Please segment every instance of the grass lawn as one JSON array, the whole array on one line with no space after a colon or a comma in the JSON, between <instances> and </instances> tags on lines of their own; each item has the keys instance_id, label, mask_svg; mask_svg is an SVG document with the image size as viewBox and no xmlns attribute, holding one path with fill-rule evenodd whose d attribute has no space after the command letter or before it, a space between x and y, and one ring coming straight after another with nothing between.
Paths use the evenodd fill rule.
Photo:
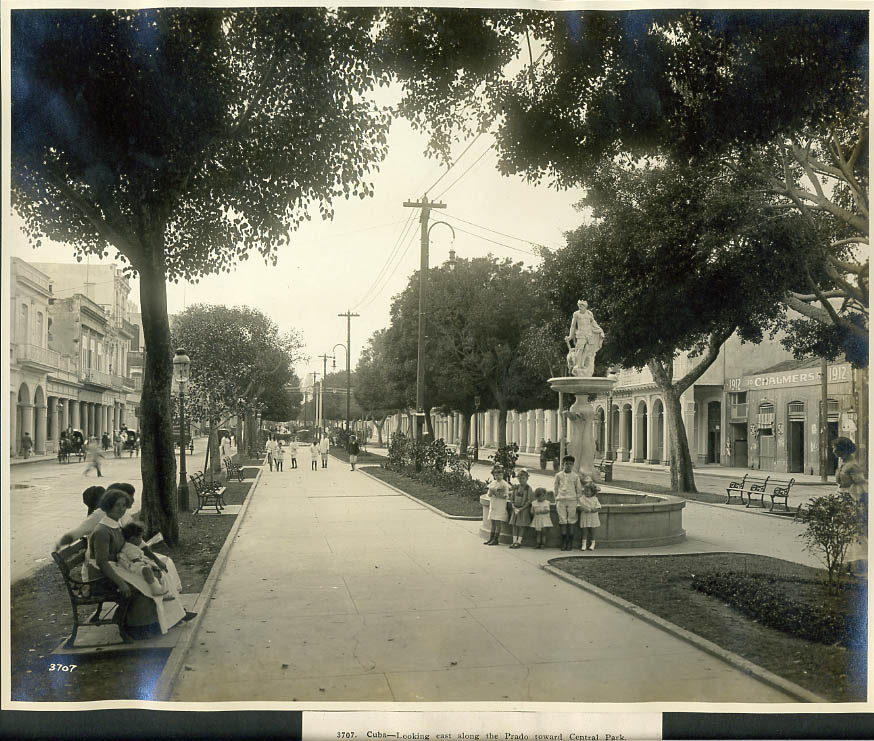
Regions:
<instances>
[{"instance_id":1,"label":"grass lawn","mask_svg":"<svg viewBox=\"0 0 874 741\"><path fill-rule=\"evenodd\" d=\"M14 701L88 701L122 699L148 699L170 653L166 649L69 657L50 654L72 631L72 607L57 566L52 562L30 576L14 583L10 589L11 696ZM170 556L174 561L185 593L196 593L201 591L211 568L235 520L235 516L193 516L189 512L179 514L180 544L172 549L161 543L154 551ZM247 479L242 482L233 481L226 485L225 498L228 504L241 504L250 490L255 471L251 469L245 472ZM78 665L72 672L51 671L53 663ZM86 608L80 608L80 616L87 617Z\"/></svg>"},{"instance_id":2,"label":"grass lawn","mask_svg":"<svg viewBox=\"0 0 874 741\"><path fill-rule=\"evenodd\" d=\"M366 466L364 469L367 473L448 514L480 518L482 517L482 507L478 499L474 500L467 496L440 490L429 485L421 483L393 471L384 469L380 466Z\"/></svg>"},{"instance_id":3,"label":"grass lawn","mask_svg":"<svg viewBox=\"0 0 874 741\"><path fill-rule=\"evenodd\" d=\"M386 456L376 452L366 451L362 449L358 457L357 465L379 464L386 460ZM332 447L330 451L331 455L348 464L349 456L345 449L338 447Z\"/></svg>"},{"instance_id":4,"label":"grass lawn","mask_svg":"<svg viewBox=\"0 0 874 741\"><path fill-rule=\"evenodd\" d=\"M691 588L692 575L724 571L761 574L771 577L776 593L807 604L829 603L838 610L867 612L866 593L862 590L847 590L837 597L827 594L824 588L825 571L765 556L727 553L664 556L598 557L564 557L551 560L552 565L629 601L765 668L829 700L841 702L865 700L866 694L866 634L856 635L853 646L827 645L804 639L758 623L716 597L708 596Z\"/></svg>"}]
</instances>

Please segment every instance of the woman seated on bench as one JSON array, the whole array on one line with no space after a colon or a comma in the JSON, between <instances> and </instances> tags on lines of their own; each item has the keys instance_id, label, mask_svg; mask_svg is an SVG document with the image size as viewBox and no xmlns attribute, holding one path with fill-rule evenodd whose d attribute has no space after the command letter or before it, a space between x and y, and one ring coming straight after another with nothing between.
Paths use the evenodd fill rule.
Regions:
<instances>
[{"instance_id":1,"label":"woman seated on bench","mask_svg":"<svg viewBox=\"0 0 874 741\"><path fill-rule=\"evenodd\" d=\"M100 500L99 508L76 528L62 537L58 545L61 546L87 536L89 541L85 567L88 578L95 578L102 573L116 585L121 593L126 596L134 594L134 599L127 612L126 629L133 638L148 638L163 633L181 621L188 621L197 615L185 610L178 598L166 602L160 597L155 597L142 575L126 571L117 567L118 555L125 543L121 528L130 519L127 513L133 504L133 495L119 488L110 487ZM181 585L175 566L170 558L156 554L166 567L165 578L169 594L178 597ZM134 488L127 484L125 488Z\"/></svg>"}]
</instances>

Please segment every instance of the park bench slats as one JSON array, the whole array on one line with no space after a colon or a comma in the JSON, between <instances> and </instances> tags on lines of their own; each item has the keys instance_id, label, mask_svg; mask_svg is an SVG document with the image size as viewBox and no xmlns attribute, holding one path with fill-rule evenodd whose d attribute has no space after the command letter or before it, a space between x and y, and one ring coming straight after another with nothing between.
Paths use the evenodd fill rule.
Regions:
<instances>
[{"instance_id":1,"label":"park bench slats","mask_svg":"<svg viewBox=\"0 0 874 741\"><path fill-rule=\"evenodd\" d=\"M758 498L758 507L765 508L764 497L767 493L771 500L770 512L774 511L775 499L782 499L785 511L790 511L788 507L788 497L792 487L795 482L794 478L787 481L775 479L768 475L764 477L746 474L741 481L731 481L726 488L727 503L731 503L731 496L740 496L740 501L748 508L753 505L754 497ZM772 486L771 493L766 492L768 485Z\"/></svg>"},{"instance_id":2,"label":"park bench slats","mask_svg":"<svg viewBox=\"0 0 874 741\"><path fill-rule=\"evenodd\" d=\"M198 505L193 514L196 514L206 507L215 507L217 514L221 514L222 510L226 505L223 499L223 494L226 488L219 483L207 481L201 471L188 477L195 490L198 500Z\"/></svg>"},{"instance_id":3,"label":"park bench slats","mask_svg":"<svg viewBox=\"0 0 874 741\"><path fill-rule=\"evenodd\" d=\"M87 540L83 538L51 554L61 573L71 601L74 622L72 634L63 645L67 648L73 648L80 626L84 624L95 626L113 624L117 626L122 640L127 643L133 640L125 629L125 617L133 596L125 598L118 591L114 583L104 576L88 580L82 578L79 567L85 559ZM97 607L85 622L80 619L79 608L93 606ZM103 612L104 602L113 606Z\"/></svg>"},{"instance_id":4,"label":"park bench slats","mask_svg":"<svg viewBox=\"0 0 874 741\"><path fill-rule=\"evenodd\" d=\"M232 478L236 478L239 482L243 483L243 471L239 464L233 462L230 457L223 457L223 461L226 471L226 479L228 482Z\"/></svg>"},{"instance_id":5,"label":"park bench slats","mask_svg":"<svg viewBox=\"0 0 874 741\"><path fill-rule=\"evenodd\" d=\"M604 481L607 482L611 482L612 478L613 460L606 458L595 459L594 464L595 468L601 473Z\"/></svg>"}]
</instances>

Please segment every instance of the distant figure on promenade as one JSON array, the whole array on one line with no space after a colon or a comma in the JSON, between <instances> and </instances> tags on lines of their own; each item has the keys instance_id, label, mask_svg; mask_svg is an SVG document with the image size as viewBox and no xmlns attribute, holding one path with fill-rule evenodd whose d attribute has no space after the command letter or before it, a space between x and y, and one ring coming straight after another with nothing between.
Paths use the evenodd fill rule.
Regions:
<instances>
[{"instance_id":1,"label":"distant figure on promenade","mask_svg":"<svg viewBox=\"0 0 874 741\"><path fill-rule=\"evenodd\" d=\"M298 444L297 439L293 437L289 443L289 456L291 465L291 469L297 469L297 462Z\"/></svg>"},{"instance_id":2,"label":"distant figure on promenade","mask_svg":"<svg viewBox=\"0 0 874 741\"><path fill-rule=\"evenodd\" d=\"M318 448L314 440L309 444L309 450L311 457L311 470L315 471L318 470L318 461L319 453Z\"/></svg>"},{"instance_id":3,"label":"distant figure on promenade","mask_svg":"<svg viewBox=\"0 0 874 741\"><path fill-rule=\"evenodd\" d=\"M268 435L268 439L266 444L267 456L268 463L271 471L273 471L274 461L274 456L276 449L277 445L272 435Z\"/></svg>"},{"instance_id":4,"label":"distant figure on promenade","mask_svg":"<svg viewBox=\"0 0 874 741\"><path fill-rule=\"evenodd\" d=\"M855 455L857 448L854 442L846 437L838 437L832 441L831 445L834 453L840 461L835 476L839 491L849 493L855 501L862 503L864 514L864 521L867 522L868 502L868 486L863 466L857 460ZM848 545L845 556L845 562L848 572L859 574L867 573L868 550L867 535Z\"/></svg>"},{"instance_id":5,"label":"distant figure on promenade","mask_svg":"<svg viewBox=\"0 0 874 741\"><path fill-rule=\"evenodd\" d=\"M223 435L220 442L221 458L226 458L224 457L231 458L231 442L227 435Z\"/></svg>"},{"instance_id":6,"label":"distant figure on promenade","mask_svg":"<svg viewBox=\"0 0 874 741\"><path fill-rule=\"evenodd\" d=\"M102 448L105 452L109 449L110 445L110 438L108 432L103 432L101 439Z\"/></svg>"},{"instance_id":7,"label":"distant figure on promenade","mask_svg":"<svg viewBox=\"0 0 874 741\"><path fill-rule=\"evenodd\" d=\"M349 461L351 465L351 470L354 471L357 463L357 459L360 452L360 447L356 437L353 433L349 438L349 442L347 450L349 457Z\"/></svg>"},{"instance_id":8,"label":"distant figure on promenade","mask_svg":"<svg viewBox=\"0 0 874 741\"><path fill-rule=\"evenodd\" d=\"M274 451L274 462L276 466L276 470L279 472L283 472L283 465L285 456L285 452L281 441L276 441L276 447Z\"/></svg>"},{"instance_id":9,"label":"distant figure on promenade","mask_svg":"<svg viewBox=\"0 0 874 741\"><path fill-rule=\"evenodd\" d=\"M94 469L97 473L97 477L102 477L102 472L101 468L105 459L105 455L103 451L95 438L90 438L85 447L87 465L83 473L87 475L90 470Z\"/></svg>"},{"instance_id":10,"label":"distant figure on promenade","mask_svg":"<svg viewBox=\"0 0 874 741\"><path fill-rule=\"evenodd\" d=\"M22 453L24 458L27 459L30 457L33 447L33 442L28 432L24 432L22 437L21 446Z\"/></svg>"},{"instance_id":11,"label":"distant figure on promenade","mask_svg":"<svg viewBox=\"0 0 874 741\"><path fill-rule=\"evenodd\" d=\"M328 456L329 451L330 447L330 442L327 436L328 435L324 435L319 442L319 450L321 457L322 468L327 468Z\"/></svg>"},{"instance_id":12,"label":"distant figure on promenade","mask_svg":"<svg viewBox=\"0 0 874 741\"><path fill-rule=\"evenodd\" d=\"M121 436L118 431L119 430L114 430L112 439L113 445L114 454L116 458L121 457L121 444L122 446Z\"/></svg>"}]
</instances>

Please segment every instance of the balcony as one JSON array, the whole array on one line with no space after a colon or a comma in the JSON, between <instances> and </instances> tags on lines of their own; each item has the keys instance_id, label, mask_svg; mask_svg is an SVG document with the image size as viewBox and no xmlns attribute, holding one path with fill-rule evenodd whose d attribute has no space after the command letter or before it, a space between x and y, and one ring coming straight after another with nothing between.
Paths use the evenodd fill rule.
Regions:
<instances>
[{"instance_id":1,"label":"balcony","mask_svg":"<svg viewBox=\"0 0 874 741\"><path fill-rule=\"evenodd\" d=\"M19 365L30 365L42 370L53 370L58 368L60 359L59 353L50 349L28 344L29 345L17 345L17 358Z\"/></svg>"},{"instance_id":2,"label":"balcony","mask_svg":"<svg viewBox=\"0 0 874 741\"><path fill-rule=\"evenodd\" d=\"M124 389L132 391L141 391L143 385L141 376L134 377L124 377L123 381Z\"/></svg>"},{"instance_id":3,"label":"balcony","mask_svg":"<svg viewBox=\"0 0 874 741\"><path fill-rule=\"evenodd\" d=\"M92 369L85 369L82 374L82 381L89 384L106 388L112 388L112 377L110 374Z\"/></svg>"},{"instance_id":4,"label":"balcony","mask_svg":"<svg viewBox=\"0 0 874 741\"><path fill-rule=\"evenodd\" d=\"M123 389L124 385L124 381L123 377L118 375L112 374L111 377L111 385L113 389L119 391Z\"/></svg>"}]
</instances>

